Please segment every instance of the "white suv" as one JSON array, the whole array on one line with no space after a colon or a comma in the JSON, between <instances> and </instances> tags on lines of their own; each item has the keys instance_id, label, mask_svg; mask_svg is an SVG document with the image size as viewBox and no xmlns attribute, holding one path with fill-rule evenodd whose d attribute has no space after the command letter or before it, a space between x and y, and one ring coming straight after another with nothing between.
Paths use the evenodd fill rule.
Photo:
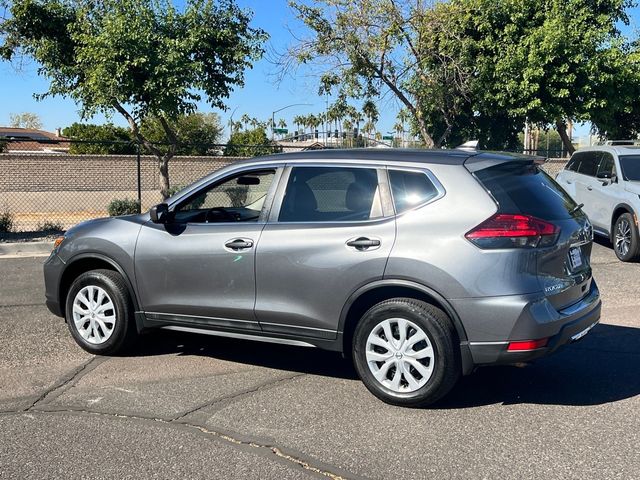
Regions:
<instances>
[{"instance_id":1,"label":"white suv","mask_svg":"<svg viewBox=\"0 0 640 480\"><path fill-rule=\"evenodd\" d=\"M616 255L622 261L634 261L640 257L640 241L638 231L638 212L640 212L640 146L597 146L584 148L574 153L564 169L557 175L557 180L578 204L583 204L583 209L593 224L595 233L608 237L613 244Z\"/></svg>"}]
</instances>

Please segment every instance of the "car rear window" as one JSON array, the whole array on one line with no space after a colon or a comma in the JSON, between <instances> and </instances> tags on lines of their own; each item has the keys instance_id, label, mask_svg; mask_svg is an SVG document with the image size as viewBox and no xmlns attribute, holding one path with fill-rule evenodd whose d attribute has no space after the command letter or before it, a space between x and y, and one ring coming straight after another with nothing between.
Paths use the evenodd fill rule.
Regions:
<instances>
[{"instance_id":1,"label":"car rear window","mask_svg":"<svg viewBox=\"0 0 640 480\"><path fill-rule=\"evenodd\" d=\"M571 218L571 212L577 205L569 195L548 175L535 164L518 162L503 164L478 171L475 175L496 200L501 213L526 214L546 220L557 220Z\"/></svg>"}]
</instances>

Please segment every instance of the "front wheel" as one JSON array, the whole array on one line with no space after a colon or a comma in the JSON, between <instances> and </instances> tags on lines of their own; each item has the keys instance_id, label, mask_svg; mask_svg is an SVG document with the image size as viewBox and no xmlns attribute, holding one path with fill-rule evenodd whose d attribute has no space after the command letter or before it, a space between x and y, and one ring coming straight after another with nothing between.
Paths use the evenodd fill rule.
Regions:
<instances>
[{"instance_id":1,"label":"front wheel","mask_svg":"<svg viewBox=\"0 0 640 480\"><path fill-rule=\"evenodd\" d=\"M390 404L409 407L417 407L429 405L440 399L450 391L458 380L461 371L459 349L456 343L456 333L448 317L442 310L428 303L408 298L396 298L379 303L366 312L360 321L354 334L353 353L355 368L366 387L377 397Z\"/></svg>"},{"instance_id":2,"label":"front wheel","mask_svg":"<svg viewBox=\"0 0 640 480\"><path fill-rule=\"evenodd\" d=\"M137 335L136 328L133 319L133 306L128 289L123 278L119 273L109 270L101 269L86 272L78 276L69 289L66 302L66 318L69 329L75 341L85 350L93 354L104 355L112 355L122 352L131 346Z\"/></svg>"},{"instance_id":3,"label":"front wheel","mask_svg":"<svg viewBox=\"0 0 640 480\"><path fill-rule=\"evenodd\" d=\"M628 262L636 260L640 253L640 241L637 226L633 215L629 213L624 213L617 218L614 227L614 250L618 259L624 262Z\"/></svg>"}]
</instances>

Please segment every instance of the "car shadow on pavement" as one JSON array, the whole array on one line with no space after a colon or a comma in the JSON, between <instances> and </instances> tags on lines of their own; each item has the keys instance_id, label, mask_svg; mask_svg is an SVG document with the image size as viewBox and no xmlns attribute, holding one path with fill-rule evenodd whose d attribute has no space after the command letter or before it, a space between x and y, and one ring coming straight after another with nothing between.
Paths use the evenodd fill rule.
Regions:
<instances>
[{"instance_id":1,"label":"car shadow on pavement","mask_svg":"<svg viewBox=\"0 0 640 480\"><path fill-rule=\"evenodd\" d=\"M567 346L552 355L525 366L486 367L463 379L448 396L437 404L437 408L452 409L472 407L499 403L506 404L517 404L521 403L582 406L603 404L633 397L640 394L640 329L622 326L599 324L581 341Z\"/></svg>"},{"instance_id":2,"label":"car shadow on pavement","mask_svg":"<svg viewBox=\"0 0 640 480\"><path fill-rule=\"evenodd\" d=\"M350 361L343 358L339 353L310 348L210 336L175 332L151 332L142 338L139 346L131 354L135 356L149 356L169 354L205 356L221 360L262 367L323 376L347 379L359 379Z\"/></svg>"},{"instance_id":3,"label":"car shadow on pavement","mask_svg":"<svg viewBox=\"0 0 640 480\"><path fill-rule=\"evenodd\" d=\"M444 409L458 409L494 404L502 404L597 405L630 398L640 394L640 328L599 324L583 340L565 347L551 356L526 365L480 368L470 376L463 377L451 393L431 408ZM173 332L154 332L145 336L140 346L133 352L133 356L150 356L170 354L202 356L249 365L329 377L354 380L358 378L350 360L342 358L338 353L313 349Z\"/></svg>"}]
</instances>

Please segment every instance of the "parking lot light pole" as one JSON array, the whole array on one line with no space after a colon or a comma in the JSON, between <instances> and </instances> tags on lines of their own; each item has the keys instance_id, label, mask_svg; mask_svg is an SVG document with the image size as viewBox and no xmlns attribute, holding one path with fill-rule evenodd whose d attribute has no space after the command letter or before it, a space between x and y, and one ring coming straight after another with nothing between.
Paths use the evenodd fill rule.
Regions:
<instances>
[{"instance_id":1,"label":"parking lot light pole","mask_svg":"<svg viewBox=\"0 0 640 480\"><path fill-rule=\"evenodd\" d=\"M272 141L274 140L275 136L274 127L275 129L275 113L277 113L288 108L296 106L312 106L312 104L304 103L297 103L295 104L291 104L276 110L272 112L272 120L271 124L272 136Z\"/></svg>"}]
</instances>

